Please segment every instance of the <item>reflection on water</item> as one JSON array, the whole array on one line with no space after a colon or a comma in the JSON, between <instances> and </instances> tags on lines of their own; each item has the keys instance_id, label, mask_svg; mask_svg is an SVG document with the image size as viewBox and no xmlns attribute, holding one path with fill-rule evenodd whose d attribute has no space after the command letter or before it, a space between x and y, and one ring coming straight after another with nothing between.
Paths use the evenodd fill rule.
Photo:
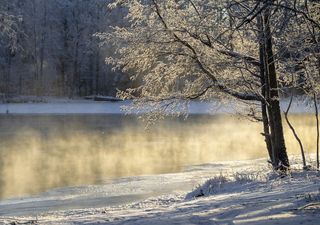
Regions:
<instances>
[{"instance_id":1,"label":"reflection on water","mask_svg":"<svg viewBox=\"0 0 320 225\"><path fill-rule=\"evenodd\" d=\"M184 166L221 160L235 160L262 157L267 156L262 138L259 134L261 130L260 124L225 116L191 116L185 121L181 119L168 119L153 127L148 130L144 130L144 124L136 118L131 116L112 115L44 116L17 116L9 115L0 117L0 199L38 193L54 187L58 187L100 183L107 178L146 174L151 174L180 171Z\"/></svg>"}]
</instances>

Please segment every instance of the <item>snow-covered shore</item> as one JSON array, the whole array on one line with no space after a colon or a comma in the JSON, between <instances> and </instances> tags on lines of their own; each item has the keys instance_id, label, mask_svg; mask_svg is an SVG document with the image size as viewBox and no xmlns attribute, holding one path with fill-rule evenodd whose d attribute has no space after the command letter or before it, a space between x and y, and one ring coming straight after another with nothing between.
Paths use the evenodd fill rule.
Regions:
<instances>
[{"instance_id":1,"label":"snow-covered shore","mask_svg":"<svg viewBox=\"0 0 320 225\"><path fill-rule=\"evenodd\" d=\"M295 164L297 160L292 160L293 166L292 176L284 178L273 176L267 168L265 160L250 160L252 161L225 162L195 166L187 168L182 173L125 178L99 186L90 186L56 190L60 197L74 201L81 199L88 202L99 202L96 207L87 207L83 205L75 209L66 209L58 211L37 212L37 208L45 208L44 203L54 207L60 200L51 192L34 198L4 201L0 203L1 214L0 223L7 224L24 224L28 223L41 224L138 224L142 225L157 224L161 225L168 224L320 224L319 214L320 210L320 180L318 172L314 171L305 172L294 169L301 166ZM230 180L214 190L210 195L197 198L185 199L186 194L192 190L192 188L211 177L223 176ZM141 200L128 198L119 205L110 205L107 198L101 198L103 192L107 197L117 196L125 199L129 196L139 195ZM31 206L23 205L28 202L34 206L34 211L26 209ZM24 214L26 216L18 216L13 212Z\"/></svg>"},{"instance_id":2,"label":"snow-covered shore","mask_svg":"<svg viewBox=\"0 0 320 225\"><path fill-rule=\"evenodd\" d=\"M56 115L79 114L125 114L125 110L124 112L121 107L130 105L132 101L106 102L100 102L89 100L84 100L54 99L49 99L45 102L35 103L0 103L0 114L34 114L36 115L41 114ZM227 105L222 105L216 102L201 102L195 101L190 104L189 109L189 114L206 114L227 113L231 113L235 111L235 107L231 104Z\"/></svg>"},{"instance_id":3,"label":"snow-covered shore","mask_svg":"<svg viewBox=\"0 0 320 225\"><path fill-rule=\"evenodd\" d=\"M111 102L97 102L90 100L81 100L59 99L49 99L44 103L0 103L0 114L36 114L34 115L43 114L55 115L74 114L122 114L126 113L121 109L122 106L126 106L130 104L130 101ZM189 114L216 114L235 113L242 109L238 108L235 103L222 104L214 101L210 102L192 101L188 109ZM306 107L307 100L303 99L293 103L290 112L295 113L312 113L314 108ZM289 101L285 100L281 102L281 107L284 111L287 106L288 102Z\"/></svg>"}]
</instances>

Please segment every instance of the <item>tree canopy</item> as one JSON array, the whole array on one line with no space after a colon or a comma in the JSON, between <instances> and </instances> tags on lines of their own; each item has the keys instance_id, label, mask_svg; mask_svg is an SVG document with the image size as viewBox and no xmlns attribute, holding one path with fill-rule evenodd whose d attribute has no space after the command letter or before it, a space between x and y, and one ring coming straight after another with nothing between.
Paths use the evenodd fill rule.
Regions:
<instances>
[{"instance_id":1,"label":"tree canopy","mask_svg":"<svg viewBox=\"0 0 320 225\"><path fill-rule=\"evenodd\" d=\"M281 1L267 0L261 1L247 0L241 1L229 0L209 1L187 0L170 0L166 1L156 0L116 0L108 6L112 8L125 7L128 11L126 18L130 26L122 27L114 27L112 33L103 33L99 35L102 40L115 46L116 53L107 58L107 62L113 65L115 69L119 69L131 75L131 79L140 81L138 86L119 93L121 97L134 99L135 107L139 108L150 107L152 114L156 117L179 108L182 100L203 99L236 99L240 102L253 102L248 106L248 114L253 118L263 122L267 146L272 163L276 167L280 165L289 166L284 140L279 99L289 93L287 89L297 89L299 84L304 91L308 81L315 85L314 79L318 79L314 73L310 73L313 78L308 78L304 64L308 64L314 69L320 67L313 62L319 59L319 27L318 13L319 3L315 1Z\"/></svg>"}]
</instances>

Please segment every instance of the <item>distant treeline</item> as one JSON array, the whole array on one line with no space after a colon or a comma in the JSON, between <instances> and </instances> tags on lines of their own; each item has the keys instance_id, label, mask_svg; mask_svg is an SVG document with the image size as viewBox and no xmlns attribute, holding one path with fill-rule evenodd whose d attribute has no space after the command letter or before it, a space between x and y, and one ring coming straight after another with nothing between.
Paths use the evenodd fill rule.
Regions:
<instances>
[{"instance_id":1,"label":"distant treeline","mask_svg":"<svg viewBox=\"0 0 320 225\"><path fill-rule=\"evenodd\" d=\"M110 25L121 24L123 15L122 9L110 11L107 7L108 0L0 0L0 22L2 24L1 15L5 15L12 20L11 32L6 35L2 34L0 25L0 93L11 95L34 95L41 96L45 95L74 97L95 94L114 95L117 88L125 88L129 83L129 79L118 72L111 71L111 66L105 64L105 57L114 50L108 46L99 46L99 39L94 36L95 33L108 31Z\"/></svg>"}]
</instances>

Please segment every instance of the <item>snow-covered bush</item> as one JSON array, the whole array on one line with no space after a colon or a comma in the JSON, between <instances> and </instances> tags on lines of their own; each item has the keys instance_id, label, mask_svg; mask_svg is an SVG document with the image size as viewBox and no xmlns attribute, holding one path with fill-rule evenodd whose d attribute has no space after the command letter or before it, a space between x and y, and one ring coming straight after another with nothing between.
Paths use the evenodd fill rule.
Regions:
<instances>
[{"instance_id":1,"label":"snow-covered bush","mask_svg":"<svg viewBox=\"0 0 320 225\"><path fill-rule=\"evenodd\" d=\"M320 187L319 190L316 192L305 193L303 197L307 202L320 202Z\"/></svg>"},{"instance_id":2,"label":"snow-covered bush","mask_svg":"<svg viewBox=\"0 0 320 225\"><path fill-rule=\"evenodd\" d=\"M233 174L234 181L241 184L255 182L263 182L267 180L267 175L265 173L259 172L237 172Z\"/></svg>"},{"instance_id":3,"label":"snow-covered bush","mask_svg":"<svg viewBox=\"0 0 320 225\"><path fill-rule=\"evenodd\" d=\"M266 182L269 180L268 173L264 173L264 172L260 170L251 171L245 170L247 171L241 171L230 174L224 175L226 174L221 174L212 178L208 180L202 185L197 186L194 190L186 195L185 199L188 200L199 197L212 195L217 194L223 192L244 191L249 190L252 186L252 184L258 184L256 183Z\"/></svg>"},{"instance_id":4,"label":"snow-covered bush","mask_svg":"<svg viewBox=\"0 0 320 225\"><path fill-rule=\"evenodd\" d=\"M199 185L196 189L191 192L187 194L186 199L190 199L198 197L206 196L215 194L216 193L223 188L224 184L228 182L229 181L228 178L221 174L218 176L216 176L206 181L203 185Z\"/></svg>"}]
</instances>

